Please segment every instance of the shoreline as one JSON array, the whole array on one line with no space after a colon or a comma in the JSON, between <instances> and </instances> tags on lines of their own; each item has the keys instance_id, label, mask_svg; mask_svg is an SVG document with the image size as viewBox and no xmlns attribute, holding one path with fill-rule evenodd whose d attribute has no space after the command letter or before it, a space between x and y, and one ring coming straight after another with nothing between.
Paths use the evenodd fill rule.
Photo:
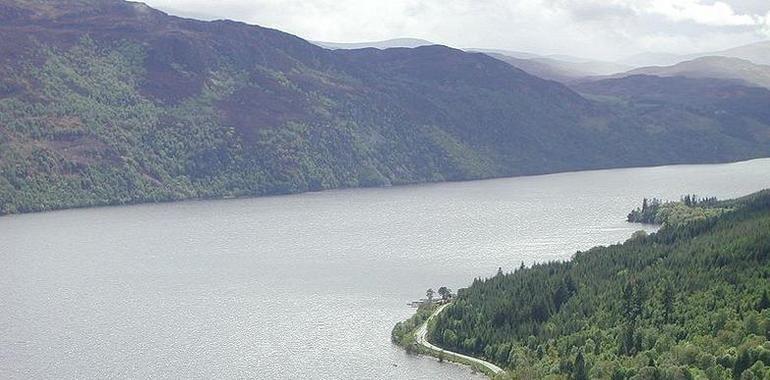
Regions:
<instances>
[{"instance_id":1,"label":"shoreline","mask_svg":"<svg viewBox=\"0 0 770 380\"><path fill-rule=\"evenodd\" d=\"M521 178L528 178L550 176L569 175L577 173L597 172L616 170L653 169L673 167L696 166L731 165L766 160L770 160L770 157L756 157L743 160L718 162L690 163L675 163L645 166L624 166L591 168L526 174L507 176L502 176L453 180L448 180L413 182L384 186L341 187L312 191L306 191L279 193L208 196L161 200L150 200L144 201L140 200L122 203L110 203L75 205L67 207L22 212L0 213L0 218L77 210L90 209L127 207L175 203L181 204L191 202L222 201L244 200L265 198L306 196L331 192L379 190L394 188L404 188L422 186L435 186L485 181L496 181Z\"/></svg>"},{"instance_id":2,"label":"shoreline","mask_svg":"<svg viewBox=\"0 0 770 380\"><path fill-rule=\"evenodd\" d=\"M430 343L427 339L427 327L431 320L452 303L448 303L433 309L436 305L429 305L431 314L412 329L407 332L407 338L405 342L403 336L398 340L394 334L392 341L396 344L404 349L409 353L414 353L437 358L440 362L445 361L452 363L469 367L474 372L481 373L491 379L500 379L505 378L505 371L494 364L481 359L446 350ZM426 311L420 309L409 319L401 323L410 323L416 318L419 320ZM394 328L394 332L402 325L398 324Z\"/></svg>"}]
</instances>

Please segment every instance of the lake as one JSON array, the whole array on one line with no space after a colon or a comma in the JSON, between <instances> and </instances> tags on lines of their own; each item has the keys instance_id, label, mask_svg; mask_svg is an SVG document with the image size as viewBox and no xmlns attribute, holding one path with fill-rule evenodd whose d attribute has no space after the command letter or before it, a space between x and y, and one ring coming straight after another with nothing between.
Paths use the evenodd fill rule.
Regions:
<instances>
[{"instance_id":1,"label":"lake","mask_svg":"<svg viewBox=\"0 0 770 380\"><path fill-rule=\"evenodd\" d=\"M342 190L287 196L72 210L0 217L0 378L107 378L420 379L465 379L475 376L467 368L407 354L389 342L391 326L415 312L406 303L424 296L426 288L469 286L473 279L539 261L568 259L575 251L626 240L634 230L655 228L625 223L625 215L645 197L676 199L687 193L724 198L747 194L770 186L770 158L730 164L603 170L479 181L385 188Z\"/></svg>"}]
</instances>

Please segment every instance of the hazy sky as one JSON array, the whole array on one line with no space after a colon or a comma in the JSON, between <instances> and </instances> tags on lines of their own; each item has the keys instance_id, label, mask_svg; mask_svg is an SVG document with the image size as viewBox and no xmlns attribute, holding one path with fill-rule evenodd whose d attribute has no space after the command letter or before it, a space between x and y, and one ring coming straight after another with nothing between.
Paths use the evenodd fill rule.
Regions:
<instances>
[{"instance_id":1,"label":"hazy sky","mask_svg":"<svg viewBox=\"0 0 770 380\"><path fill-rule=\"evenodd\" d=\"M618 58L644 51L685 53L716 50L770 38L770 0L457 0L145 0L148 4L173 14L204 19L226 18L276 28L307 39L337 42L353 42L379 40L401 37L416 37L456 47L494 48L546 53L554 53L606 59Z\"/></svg>"}]
</instances>

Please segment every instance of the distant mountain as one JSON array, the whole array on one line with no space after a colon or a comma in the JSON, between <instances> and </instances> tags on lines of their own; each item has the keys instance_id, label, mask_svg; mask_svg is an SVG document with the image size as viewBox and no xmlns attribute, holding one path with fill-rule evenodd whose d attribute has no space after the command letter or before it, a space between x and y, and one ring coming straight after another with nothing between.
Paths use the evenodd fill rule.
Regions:
<instances>
[{"instance_id":1,"label":"distant mountain","mask_svg":"<svg viewBox=\"0 0 770 380\"><path fill-rule=\"evenodd\" d=\"M634 67L661 66L669 66L691 59L698 57L690 57L682 55L670 53L660 53L644 52L619 60L618 63Z\"/></svg>"},{"instance_id":2,"label":"distant mountain","mask_svg":"<svg viewBox=\"0 0 770 380\"><path fill-rule=\"evenodd\" d=\"M491 53L486 53L486 54L509 64L530 74L541 78L564 83L568 83L582 76L572 71L562 69L558 67L532 59L527 59L517 58L497 53Z\"/></svg>"},{"instance_id":3,"label":"distant mountain","mask_svg":"<svg viewBox=\"0 0 770 380\"><path fill-rule=\"evenodd\" d=\"M201 21L173 17L142 4L115 0L62 0L56 1L0 0L0 214L74 207L212 197L290 193L335 188L483 178L597 168L735 160L770 155L769 139L734 135L732 127L712 118L668 117L664 114L651 115L586 99L565 86L538 78L490 56L435 45L414 48L327 50L280 31L229 21ZM683 115L679 110L671 110L669 116Z\"/></svg>"},{"instance_id":4,"label":"distant mountain","mask_svg":"<svg viewBox=\"0 0 770 380\"><path fill-rule=\"evenodd\" d=\"M742 46L706 55L714 55L739 58L751 61L756 64L766 65L770 65L770 40Z\"/></svg>"},{"instance_id":5,"label":"distant mountain","mask_svg":"<svg viewBox=\"0 0 770 380\"><path fill-rule=\"evenodd\" d=\"M572 63L580 63L599 62L592 59L561 54L541 54L519 51L500 49L463 48L463 50L471 52L479 52L483 53L503 55L515 58L526 59L541 59Z\"/></svg>"},{"instance_id":6,"label":"distant mountain","mask_svg":"<svg viewBox=\"0 0 770 380\"><path fill-rule=\"evenodd\" d=\"M755 43L724 50L683 55L668 53L645 53L637 54L619 61L619 63L631 66L639 67L646 66L670 66L682 62L704 57L716 56L736 58L750 61L756 64L765 65L770 65L770 41L764 41Z\"/></svg>"},{"instance_id":7,"label":"distant mountain","mask_svg":"<svg viewBox=\"0 0 770 380\"><path fill-rule=\"evenodd\" d=\"M571 63L584 63L597 62L601 62L594 59L591 59L563 54L546 54L544 55L540 55L535 58L541 58ZM611 63L609 62L602 62L605 63Z\"/></svg>"},{"instance_id":8,"label":"distant mountain","mask_svg":"<svg viewBox=\"0 0 770 380\"><path fill-rule=\"evenodd\" d=\"M425 40L412 38L399 38L397 39L392 39L381 41L366 42L346 43L332 42L310 41L319 46L329 49L350 49L373 48L381 49L396 48L414 48L422 46L436 45L434 43Z\"/></svg>"},{"instance_id":9,"label":"distant mountain","mask_svg":"<svg viewBox=\"0 0 770 380\"><path fill-rule=\"evenodd\" d=\"M541 58L542 56L537 54L525 52L508 50L500 49L486 49L470 48L462 49L469 52L476 52L483 53L491 55L499 55L522 59L537 58Z\"/></svg>"},{"instance_id":10,"label":"distant mountain","mask_svg":"<svg viewBox=\"0 0 770 380\"><path fill-rule=\"evenodd\" d=\"M588 60L575 57L565 56L540 56L533 54L507 51L503 50L481 50L473 49L470 51L475 51L482 52L512 65L528 73L539 77L564 83L568 83L585 77L608 75L626 71L632 67L610 62Z\"/></svg>"},{"instance_id":11,"label":"distant mountain","mask_svg":"<svg viewBox=\"0 0 770 380\"><path fill-rule=\"evenodd\" d=\"M481 49L469 48L464 50L470 52L477 52L486 54L510 64L528 73L545 79L568 83L575 80L591 76L597 76L613 74L629 70L631 67L616 63L590 60L582 58L563 55L549 55L545 56L531 53L498 49ZM382 41L349 43L341 43L310 41L317 45L329 49L350 49L373 48L381 49L394 48L413 48L434 45L434 43L425 40L408 38L401 38Z\"/></svg>"},{"instance_id":12,"label":"distant mountain","mask_svg":"<svg viewBox=\"0 0 770 380\"><path fill-rule=\"evenodd\" d=\"M731 80L745 84L766 87L770 87L770 66L766 65L759 65L743 59L717 56L710 56L682 62L672 66L652 67L645 67L632 70L615 76L646 75L652 75L666 77L679 76L693 78L710 78Z\"/></svg>"},{"instance_id":13,"label":"distant mountain","mask_svg":"<svg viewBox=\"0 0 770 380\"><path fill-rule=\"evenodd\" d=\"M581 62L565 61L552 58L534 58L529 60L548 67L554 70L561 72L574 79L577 78L600 75L608 75L626 71L631 67L610 62L600 61L585 61Z\"/></svg>"}]
</instances>

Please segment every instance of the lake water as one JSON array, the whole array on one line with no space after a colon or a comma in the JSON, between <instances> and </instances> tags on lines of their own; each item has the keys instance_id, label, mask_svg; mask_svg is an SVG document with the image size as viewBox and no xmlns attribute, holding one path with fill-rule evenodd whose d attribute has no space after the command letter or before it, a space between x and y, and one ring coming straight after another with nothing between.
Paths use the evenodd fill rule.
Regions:
<instances>
[{"instance_id":1,"label":"lake water","mask_svg":"<svg viewBox=\"0 0 770 380\"><path fill-rule=\"evenodd\" d=\"M409 355L389 342L391 326L414 313L405 303L423 297L426 288L447 285L453 289L469 285L475 277L493 275L499 266L508 271L524 262L568 259L575 251L624 240L643 226L625 223L625 215L645 197L676 199L687 192L723 198L738 196L770 186L770 158L733 164L625 169L378 189L343 190L289 196L74 210L0 218L0 378L111 378L414 379L465 379L473 376L467 368Z\"/></svg>"}]
</instances>

